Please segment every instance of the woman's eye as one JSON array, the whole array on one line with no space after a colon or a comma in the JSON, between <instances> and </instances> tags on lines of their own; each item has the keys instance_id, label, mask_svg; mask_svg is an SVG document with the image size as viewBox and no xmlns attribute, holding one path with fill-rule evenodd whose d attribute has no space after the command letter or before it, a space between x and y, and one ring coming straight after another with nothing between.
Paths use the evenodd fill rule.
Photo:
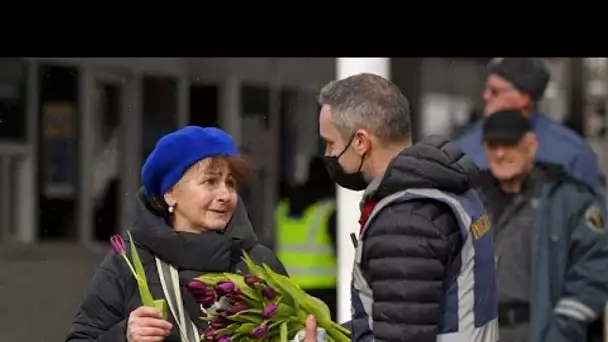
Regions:
<instances>
[{"instance_id":1,"label":"woman's eye","mask_svg":"<svg viewBox=\"0 0 608 342\"><path fill-rule=\"evenodd\" d=\"M229 188L236 188L236 184L237 185L235 180L232 180L230 179L226 181L226 186Z\"/></svg>"},{"instance_id":2,"label":"woman's eye","mask_svg":"<svg viewBox=\"0 0 608 342\"><path fill-rule=\"evenodd\" d=\"M217 183L217 180L213 178L209 179L203 180L202 184L211 185L213 185Z\"/></svg>"}]
</instances>

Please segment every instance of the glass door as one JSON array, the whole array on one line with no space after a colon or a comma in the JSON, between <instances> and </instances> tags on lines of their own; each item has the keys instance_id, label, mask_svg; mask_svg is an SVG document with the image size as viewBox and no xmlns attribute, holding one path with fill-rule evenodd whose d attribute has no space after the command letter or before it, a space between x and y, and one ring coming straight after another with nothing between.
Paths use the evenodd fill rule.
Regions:
<instances>
[{"instance_id":1,"label":"glass door","mask_svg":"<svg viewBox=\"0 0 608 342\"><path fill-rule=\"evenodd\" d=\"M91 189L93 230L92 238L96 241L104 242L119 231L119 219L121 204L121 196L119 196L121 185L120 171L122 158L121 140L121 128L123 113L124 87L124 80L118 77L106 75L96 75L94 82L94 102L93 115L91 124L94 134L91 135L92 143L92 185Z\"/></svg>"}]
</instances>

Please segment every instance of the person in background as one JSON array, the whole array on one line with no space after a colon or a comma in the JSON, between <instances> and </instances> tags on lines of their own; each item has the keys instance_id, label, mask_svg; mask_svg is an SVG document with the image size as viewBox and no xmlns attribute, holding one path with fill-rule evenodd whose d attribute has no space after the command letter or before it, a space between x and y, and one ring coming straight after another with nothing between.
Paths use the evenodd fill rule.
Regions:
<instances>
[{"instance_id":1,"label":"person in background","mask_svg":"<svg viewBox=\"0 0 608 342\"><path fill-rule=\"evenodd\" d=\"M456 139L461 136L466 132L474 125L478 122L479 118L483 117L481 109L475 107L470 110L468 116L467 121L463 124L454 128L450 134L451 139Z\"/></svg>"},{"instance_id":2,"label":"person in background","mask_svg":"<svg viewBox=\"0 0 608 342\"><path fill-rule=\"evenodd\" d=\"M563 165L568 173L574 177L590 185L598 197L603 203L605 198L604 178L599 168L595 153L584 139L575 132L546 115L539 112L537 106L543 95L550 79L550 74L543 62L536 58L504 58L496 62L490 63L483 98L485 102L484 114L485 118L500 110L512 109L521 111L526 117L530 118L532 128L539 142L538 150L535 156L536 160ZM483 119L469 128L457 141L461 148L483 169L488 168L488 161L484 152L482 141L482 131Z\"/></svg>"},{"instance_id":3,"label":"person in background","mask_svg":"<svg viewBox=\"0 0 608 342\"><path fill-rule=\"evenodd\" d=\"M409 342L447 341L494 342L498 340L497 308L493 243L492 233L482 204L473 188L479 174L478 168L456 145L441 137L431 136L413 145L411 115L408 100L392 82L377 75L364 73L328 83L320 92L319 132L326 145L324 162L330 176L339 186L356 191L365 190L361 204L360 231L356 246L352 288L352 342L378 341ZM315 325L309 324L305 341L311 340Z\"/></svg>"},{"instance_id":4,"label":"person in background","mask_svg":"<svg viewBox=\"0 0 608 342\"><path fill-rule=\"evenodd\" d=\"M499 308L500 342L553 342L586 341L588 325L599 317L608 298L608 235L604 230L603 209L589 186L567 174L561 165L534 161L534 156L538 149L538 143L531 121L516 110L502 110L493 114L485 120L482 129L483 144L489 167L480 178L479 192L493 224L497 263L497 276Z\"/></svg>"},{"instance_id":5,"label":"person in background","mask_svg":"<svg viewBox=\"0 0 608 342\"><path fill-rule=\"evenodd\" d=\"M309 294L322 300L328 305L333 319L336 320L337 298L336 288L337 282L336 236L336 217L335 186L328 175L321 158L315 157L310 162L307 180L304 184L295 187L288 198L280 201L276 210L277 241L276 245L277 255L287 269L291 279Z\"/></svg>"},{"instance_id":6,"label":"person in background","mask_svg":"<svg viewBox=\"0 0 608 342\"><path fill-rule=\"evenodd\" d=\"M97 271L73 322L66 341L128 342L158 341L181 342L180 329L192 342L208 325L200 319L200 307L186 287L188 281L205 273L228 272L247 272L246 266L241 259L244 250L257 262L265 263L279 273L287 274L282 264L268 248L260 244L254 232L244 207L237 194L237 184L246 180L251 167L240 154L229 134L217 128L188 126L166 135L159 140L143 166L141 173L143 186L136 195L137 205L136 218L131 233L143 264L153 298L165 298L170 304L173 297L176 312L186 312L176 320L172 311L168 312L168 321L162 320L159 310L142 306L138 293L136 281L121 256L112 252L107 255ZM164 276L169 270L178 272L179 282Z\"/></svg>"}]
</instances>

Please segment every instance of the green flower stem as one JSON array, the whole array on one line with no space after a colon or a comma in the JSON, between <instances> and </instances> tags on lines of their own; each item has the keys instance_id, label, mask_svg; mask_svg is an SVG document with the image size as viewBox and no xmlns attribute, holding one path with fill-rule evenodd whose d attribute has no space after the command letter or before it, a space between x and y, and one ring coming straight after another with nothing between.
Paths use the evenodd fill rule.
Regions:
<instances>
[{"instance_id":1,"label":"green flower stem","mask_svg":"<svg viewBox=\"0 0 608 342\"><path fill-rule=\"evenodd\" d=\"M338 323L332 322L332 326L333 324L342 334L346 335L350 335L351 333L351 331L339 324Z\"/></svg>"},{"instance_id":2,"label":"green flower stem","mask_svg":"<svg viewBox=\"0 0 608 342\"><path fill-rule=\"evenodd\" d=\"M136 277L141 298L143 305L150 307L154 307L155 303L148 286L143 265L139 256L133 239L130 232L128 230L127 232L129 239L131 254L133 260L134 268L136 272Z\"/></svg>"},{"instance_id":3,"label":"green flower stem","mask_svg":"<svg viewBox=\"0 0 608 342\"><path fill-rule=\"evenodd\" d=\"M129 259L126 255L127 254L121 254L122 257L126 262L132 273L135 278L138 278L138 274L137 273L133 267Z\"/></svg>"}]
</instances>

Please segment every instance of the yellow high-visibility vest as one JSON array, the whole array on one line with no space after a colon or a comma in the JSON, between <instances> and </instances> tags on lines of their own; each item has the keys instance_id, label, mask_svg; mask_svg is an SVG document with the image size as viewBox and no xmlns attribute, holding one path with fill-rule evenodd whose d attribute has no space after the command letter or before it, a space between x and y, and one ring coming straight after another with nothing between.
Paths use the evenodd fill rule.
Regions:
<instances>
[{"instance_id":1,"label":"yellow high-visibility vest","mask_svg":"<svg viewBox=\"0 0 608 342\"><path fill-rule=\"evenodd\" d=\"M328 229L328 221L336 206L335 201L320 201L307 207L301 218L294 218L289 216L289 202L281 201L276 209L275 216L277 227L277 255L286 268L291 279L304 290L334 288L337 284L337 264L335 252Z\"/></svg>"}]
</instances>

